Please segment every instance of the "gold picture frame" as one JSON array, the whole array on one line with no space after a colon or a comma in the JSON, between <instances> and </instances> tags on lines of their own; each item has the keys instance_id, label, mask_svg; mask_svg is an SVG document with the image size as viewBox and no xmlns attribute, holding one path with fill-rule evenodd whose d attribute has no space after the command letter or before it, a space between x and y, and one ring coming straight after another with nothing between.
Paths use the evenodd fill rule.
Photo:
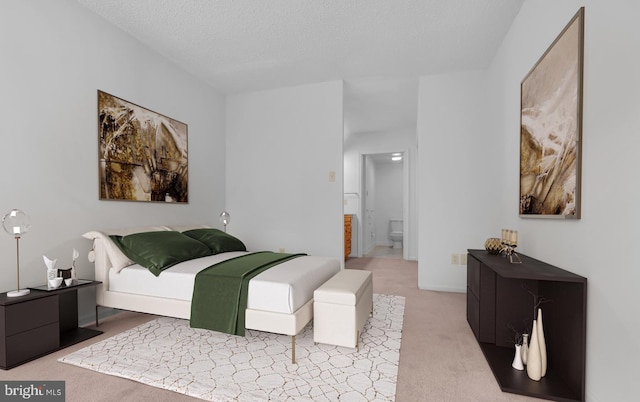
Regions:
<instances>
[{"instance_id":1,"label":"gold picture frame","mask_svg":"<svg viewBox=\"0 0 640 402\"><path fill-rule=\"evenodd\" d=\"M531 217L573 219L580 219L582 116L584 45L584 7L582 7L558 36L523 80L521 84L520 145L520 186L519 213L521 217Z\"/></svg>"},{"instance_id":2,"label":"gold picture frame","mask_svg":"<svg viewBox=\"0 0 640 402\"><path fill-rule=\"evenodd\" d=\"M188 203L188 125L102 91L98 90L98 127L100 200L117 200L178 203Z\"/></svg>"}]
</instances>

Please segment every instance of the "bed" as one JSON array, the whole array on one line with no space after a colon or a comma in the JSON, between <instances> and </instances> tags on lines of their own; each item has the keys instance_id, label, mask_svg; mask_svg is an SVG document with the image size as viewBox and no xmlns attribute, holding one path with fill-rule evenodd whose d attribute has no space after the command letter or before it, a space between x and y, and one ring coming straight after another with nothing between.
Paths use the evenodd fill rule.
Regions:
<instances>
[{"instance_id":1,"label":"bed","mask_svg":"<svg viewBox=\"0 0 640 402\"><path fill-rule=\"evenodd\" d=\"M93 241L93 247L89 254L89 260L95 264L95 280L103 283L96 288L96 325L98 325L97 307L106 307L185 319L191 319L193 293L196 275L207 267L253 254L245 249L241 241L218 230L202 225L184 226L156 226L88 232L82 236ZM244 314L244 328L291 336L291 361L295 364L295 337L313 317L313 291L341 270L338 259L329 257L301 255L276 264L248 280L248 289ZM152 239L172 239L171 247L157 247L158 243L153 245L154 253L139 253L131 258L131 250L123 246L123 241L143 238L148 242ZM194 233L217 236L213 244L209 238L201 239L212 252L200 255L195 250L199 247L184 246L180 243L174 247L174 237L179 241ZM173 247L188 256L182 256L156 272L156 260L166 258L164 249Z\"/></svg>"}]
</instances>

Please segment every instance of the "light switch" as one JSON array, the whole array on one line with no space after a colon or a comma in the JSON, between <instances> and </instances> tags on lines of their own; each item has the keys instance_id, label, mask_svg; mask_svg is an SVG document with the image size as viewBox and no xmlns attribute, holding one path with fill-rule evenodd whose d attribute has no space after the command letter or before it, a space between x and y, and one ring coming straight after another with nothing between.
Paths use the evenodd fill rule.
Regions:
<instances>
[{"instance_id":1,"label":"light switch","mask_svg":"<svg viewBox=\"0 0 640 402\"><path fill-rule=\"evenodd\" d=\"M329 174L329 181L331 182L335 182L335 171L330 171Z\"/></svg>"}]
</instances>

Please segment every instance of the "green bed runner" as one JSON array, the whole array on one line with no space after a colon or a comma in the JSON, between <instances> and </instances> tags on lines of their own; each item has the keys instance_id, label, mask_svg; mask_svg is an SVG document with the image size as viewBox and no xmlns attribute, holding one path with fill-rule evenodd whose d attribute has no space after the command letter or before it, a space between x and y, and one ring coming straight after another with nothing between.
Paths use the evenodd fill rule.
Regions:
<instances>
[{"instance_id":1,"label":"green bed runner","mask_svg":"<svg viewBox=\"0 0 640 402\"><path fill-rule=\"evenodd\" d=\"M306 254L298 254L278 253L263 251L237 257L211 266L199 272L196 276L191 307L190 326L194 328L203 328L226 333L244 336L245 332L245 311L247 303L248 284L249 280L264 271L278 264Z\"/></svg>"}]
</instances>

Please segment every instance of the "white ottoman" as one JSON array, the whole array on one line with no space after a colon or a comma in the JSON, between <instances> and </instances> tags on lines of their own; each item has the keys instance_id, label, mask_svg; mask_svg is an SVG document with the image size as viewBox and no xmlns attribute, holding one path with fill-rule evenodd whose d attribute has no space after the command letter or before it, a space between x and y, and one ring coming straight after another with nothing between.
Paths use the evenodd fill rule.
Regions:
<instances>
[{"instance_id":1,"label":"white ottoman","mask_svg":"<svg viewBox=\"0 0 640 402\"><path fill-rule=\"evenodd\" d=\"M359 351L360 334L373 308L372 272L368 271L345 269L338 273L314 291L314 342L347 347L356 347Z\"/></svg>"}]
</instances>

